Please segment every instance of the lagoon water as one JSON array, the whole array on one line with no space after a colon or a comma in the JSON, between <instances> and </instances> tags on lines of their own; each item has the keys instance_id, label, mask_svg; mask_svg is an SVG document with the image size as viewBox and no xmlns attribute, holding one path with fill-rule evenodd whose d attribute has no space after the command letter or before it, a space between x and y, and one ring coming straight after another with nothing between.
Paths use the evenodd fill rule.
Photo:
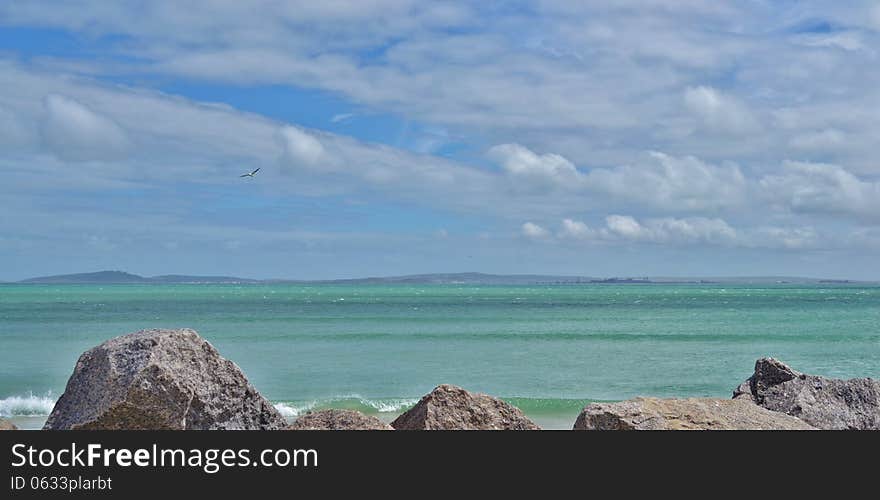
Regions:
<instances>
[{"instance_id":1,"label":"lagoon water","mask_svg":"<svg viewBox=\"0 0 880 500\"><path fill-rule=\"evenodd\" d=\"M518 406L540 424L550 428L570 428L581 406L592 400L619 400L641 395L668 397L730 397L732 389L751 373L755 359L764 356L778 357L801 371L835 377L880 377L880 287L855 285L775 285L663 284L516 286L399 285L0 285L0 414L25 427L39 427L62 391L80 353L111 337L149 327L191 327L242 368L253 384L290 419L309 408L334 407L356 408L389 420L439 383L451 383L504 398Z\"/></svg>"}]
</instances>

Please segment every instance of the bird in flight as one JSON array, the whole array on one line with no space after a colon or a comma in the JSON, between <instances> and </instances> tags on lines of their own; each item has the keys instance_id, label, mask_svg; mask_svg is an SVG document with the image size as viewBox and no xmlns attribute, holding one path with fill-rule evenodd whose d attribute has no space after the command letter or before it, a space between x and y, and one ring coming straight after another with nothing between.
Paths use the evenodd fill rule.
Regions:
<instances>
[{"instance_id":1,"label":"bird in flight","mask_svg":"<svg viewBox=\"0 0 880 500\"><path fill-rule=\"evenodd\" d=\"M247 177L252 178L254 177L256 173L260 170L260 168L256 168L256 169L248 173L246 173L239 176L242 178Z\"/></svg>"}]
</instances>

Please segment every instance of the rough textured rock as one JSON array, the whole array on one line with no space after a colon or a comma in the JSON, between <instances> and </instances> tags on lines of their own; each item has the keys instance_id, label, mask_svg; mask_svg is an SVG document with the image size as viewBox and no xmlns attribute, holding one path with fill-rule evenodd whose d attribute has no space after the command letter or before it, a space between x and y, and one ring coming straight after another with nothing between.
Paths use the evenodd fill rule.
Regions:
<instances>
[{"instance_id":1,"label":"rough textured rock","mask_svg":"<svg viewBox=\"0 0 880 500\"><path fill-rule=\"evenodd\" d=\"M814 428L797 418L764 409L746 400L701 398L679 399L637 398L632 400L614 403L593 403L585 407L575 422L574 430L810 430Z\"/></svg>"},{"instance_id":2,"label":"rough textured rock","mask_svg":"<svg viewBox=\"0 0 880 500\"><path fill-rule=\"evenodd\" d=\"M285 426L283 416L251 386L242 372L234 363L221 357L213 346L191 329L173 330L145 330L111 339L81 355L62 395L45 424L44 429L279 429Z\"/></svg>"},{"instance_id":3,"label":"rough textured rock","mask_svg":"<svg viewBox=\"0 0 880 500\"><path fill-rule=\"evenodd\" d=\"M398 417L391 425L398 430L539 430L540 428L530 420L517 408L508 404L501 400L484 394L472 393L454 385L440 385L424 397L411 409Z\"/></svg>"},{"instance_id":4,"label":"rough textured rock","mask_svg":"<svg viewBox=\"0 0 880 500\"><path fill-rule=\"evenodd\" d=\"M777 359L763 358L756 362L754 374L734 391L734 398L750 400L766 409L791 415L821 429L861 429L880 430L880 381L868 378L844 380L827 378L799 373Z\"/></svg>"},{"instance_id":5,"label":"rough textured rock","mask_svg":"<svg viewBox=\"0 0 880 500\"><path fill-rule=\"evenodd\" d=\"M11 422L7 420L0 418L0 431L5 430L17 430L17 427Z\"/></svg>"},{"instance_id":6,"label":"rough textured rock","mask_svg":"<svg viewBox=\"0 0 880 500\"><path fill-rule=\"evenodd\" d=\"M288 427L289 430L395 430L391 426L375 417L366 415L360 412L354 410L336 409L327 409L314 412L310 412L298 418L293 424Z\"/></svg>"},{"instance_id":7,"label":"rough textured rock","mask_svg":"<svg viewBox=\"0 0 880 500\"><path fill-rule=\"evenodd\" d=\"M742 399L754 402L754 399L751 393L750 385L748 380L739 385L733 392L733 399Z\"/></svg>"}]
</instances>

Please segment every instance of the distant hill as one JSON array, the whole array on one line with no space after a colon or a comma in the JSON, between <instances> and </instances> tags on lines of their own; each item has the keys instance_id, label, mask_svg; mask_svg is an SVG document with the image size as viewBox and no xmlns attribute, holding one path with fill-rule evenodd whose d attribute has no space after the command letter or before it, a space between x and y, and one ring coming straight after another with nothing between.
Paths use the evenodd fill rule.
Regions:
<instances>
[{"instance_id":1,"label":"distant hill","mask_svg":"<svg viewBox=\"0 0 880 500\"><path fill-rule=\"evenodd\" d=\"M221 276L199 276L177 275L163 275L150 278L148 278L150 282L155 283L173 284L174 283L208 283L221 284L226 283L230 284L239 283L258 283L262 281L235 277Z\"/></svg>"},{"instance_id":2,"label":"distant hill","mask_svg":"<svg viewBox=\"0 0 880 500\"><path fill-rule=\"evenodd\" d=\"M482 285L518 285L541 284L709 284L713 283L724 284L833 284L860 283L850 280L821 279L798 277L684 277L618 277L600 278L584 276L549 275L502 275L471 272L467 273L443 273L380 277L311 281L272 280L273 282L292 283L359 284L459 284Z\"/></svg>"},{"instance_id":3,"label":"distant hill","mask_svg":"<svg viewBox=\"0 0 880 500\"><path fill-rule=\"evenodd\" d=\"M17 283L44 284L256 284L260 283L321 284L451 284L474 285L541 285L564 284L665 284L683 283L756 284L826 284L869 283L846 280L804 278L800 277L715 277L692 278L672 277L622 277L600 278L580 276L540 275L501 275L472 272L458 273L443 273L327 280L258 280L225 276L164 275L152 277L145 277L121 271L99 271L101 272L73 274L31 278Z\"/></svg>"},{"instance_id":4,"label":"distant hill","mask_svg":"<svg viewBox=\"0 0 880 500\"><path fill-rule=\"evenodd\" d=\"M260 281L232 277L218 276L204 277L200 276L170 275L151 277L145 277L121 271L100 271L100 272L59 275L33 278L20 281L19 283L44 284L159 284L210 283L256 283Z\"/></svg>"},{"instance_id":5,"label":"distant hill","mask_svg":"<svg viewBox=\"0 0 880 500\"><path fill-rule=\"evenodd\" d=\"M109 284L128 283L149 283L150 280L141 276L120 271L99 271L101 272L60 275L33 278L20 281L20 283L72 284L100 284L105 283Z\"/></svg>"},{"instance_id":6,"label":"distant hill","mask_svg":"<svg viewBox=\"0 0 880 500\"><path fill-rule=\"evenodd\" d=\"M593 278L572 276L534 275L500 275L469 272L465 273L444 273L381 277L373 277L302 282L302 283L351 284L469 284L474 285L505 284L511 285L522 284L580 283L588 283Z\"/></svg>"},{"instance_id":7,"label":"distant hill","mask_svg":"<svg viewBox=\"0 0 880 500\"><path fill-rule=\"evenodd\" d=\"M472 272L464 273L445 273L412 275L385 277L375 277L329 280L257 280L223 276L164 275L152 277L145 277L120 271L101 271L99 272L49 276L33 278L21 281L18 283L51 284L175 284L197 283L212 284L235 283L280 283L303 284L463 284L476 285L559 284L563 283L568 284L597 282L596 278L571 276L537 275L497 275Z\"/></svg>"}]
</instances>

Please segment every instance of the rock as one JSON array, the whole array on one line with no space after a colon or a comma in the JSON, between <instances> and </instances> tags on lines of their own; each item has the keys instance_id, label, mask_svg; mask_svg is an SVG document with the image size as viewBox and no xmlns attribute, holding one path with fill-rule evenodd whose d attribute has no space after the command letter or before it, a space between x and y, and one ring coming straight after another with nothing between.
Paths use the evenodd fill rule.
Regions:
<instances>
[{"instance_id":1,"label":"rock","mask_svg":"<svg viewBox=\"0 0 880 500\"><path fill-rule=\"evenodd\" d=\"M751 393L750 385L748 380L741 384L734 390L733 395L733 399L742 399L754 402L754 399Z\"/></svg>"},{"instance_id":2,"label":"rock","mask_svg":"<svg viewBox=\"0 0 880 500\"><path fill-rule=\"evenodd\" d=\"M820 429L880 430L880 381L867 378L844 380L827 378L799 373L777 359L763 358L756 361L754 374L734 391L734 398L747 398L766 409L794 416Z\"/></svg>"},{"instance_id":3,"label":"rock","mask_svg":"<svg viewBox=\"0 0 880 500\"><path fill-rule=\"evenodd\" d=\"M5 419L0 418L0 431L5 430L17 430L17 427L11 422Z\"/></svg>"},{"instance_id":4,"label":"rock","mask_svg":"<svg viewBox=\"0 0 880 500\"><path fill-rule=\"evenodd\" d=\"M300 417L291 425L286 429L291 430L394 430L393 427L375 417L366 415L360 412L354 410L338 409L327 409L314 412L310 412Z\"/></svg>"},{"instance_id":5,"label":"rock","mask_svg":"<svg viewBox=\"0 0 880 500\"><path fill-rule=\"evenodd\" d=\"M459 387L445 384L439 386L420 400L413 408L399 416L391 425L398 430L541 430L538 426L530 420L517 408L508 404L501 400L484 394L471 393Z\"/></svg>"},{"instance_id":6,"label":"rock","mask_svg":"<svg viewBox=\"0 0 880 500\"><path fill-rule=\"evenodd\" d=\"M586 406L578 417L574 425L573 430L811 430L815 428L796 418L764 409L749 401L740 399L723 399L701 398L679 399L638 398L616 403L593 403Z\"/></svg>"},{"instance_id":7,"label":"rock","mask_svg":"<svg viewBox=\"0 0 880 500\"><path fill-rule=\"evenodd\" d=\"M44 429L179 429L196 430L219 429L281 429L286 424L279 412L253 388L239 368L232 362L221 357L213 346L191 329L167 330L152 329L116 337L83 353L80 357L63 393L46 422Z\"/></svg>"}]
</instances>

